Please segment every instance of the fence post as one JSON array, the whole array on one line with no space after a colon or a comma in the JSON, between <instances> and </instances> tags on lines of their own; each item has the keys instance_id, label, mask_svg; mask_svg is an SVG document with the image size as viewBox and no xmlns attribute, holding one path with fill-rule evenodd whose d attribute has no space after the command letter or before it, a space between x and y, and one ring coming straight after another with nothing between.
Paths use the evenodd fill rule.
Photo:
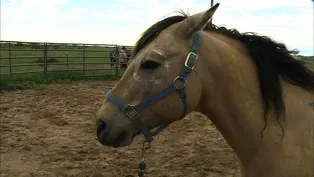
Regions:
<instances>
[{"instance_id":1,"label":"fence post","mask_svg":"<svg viewBox=\"0 0 314 177\"><path fill-rule=\"evenodd\" d=\"M48 63L47 61L48 55L48 47L46 41L44 44L44 76L47 81L47 69L48 65L47 67Z\"/></svg>"},{"instance_id":2,"label":"fence post","mask_svg":"<svg viewBox=\"0 0 314 177\"><path fill-rule=\"evenodd\" d=\"M12 76L12 67L11 54L11 49L12 51L11 46L11 42L9 42L9 65L10 69L9 67L10 76Z\"/></svg>"},{"instance_id":3,"label":"fence post","mask_svg":"<svg viewBox=\"0 0 314 177\"><path fill-rule=\"evenodd\" d=\"M85 69L86 57L85 50L86 52L85 44L83 44L83 77L85 77Z\"/></svg>"},{"instance_id":4,"label":"fence post","mask_svg":"<svg viewBox=\"0 0 314 177\"><path fill-rule=\"evenodd\" d=\"M69 64L68 51L66 53L66 58L67 66L67 70L69 70Z\"/></svg>"},{"instance_id":5,"label":"fence post","mask_svg":"<svg viewBox=\"0 0 314 177\"><path fill-rule=\"evenodd\" d=\"M115 76L118 77L119 75L119 67L120 63L119 58L119 47L120 46L116 45L115 59L116 65Z\"/></svg>"}]
</instances>

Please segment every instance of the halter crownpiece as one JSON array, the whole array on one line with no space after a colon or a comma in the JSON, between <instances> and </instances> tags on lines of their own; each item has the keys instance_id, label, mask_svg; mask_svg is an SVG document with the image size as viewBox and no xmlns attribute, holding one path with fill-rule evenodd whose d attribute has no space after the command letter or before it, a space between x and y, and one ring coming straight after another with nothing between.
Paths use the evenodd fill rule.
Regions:
<instances>
[{"instance_id":1,"label":"halter crownpiece","mask_svg":"<svg viewBox=\"0 0 314 177\"><path fill-rule=\"evenodd\" d=\"M155 131L151 132L148 127L141 118L141 112L169 95L174 91L178 91L180 97L183 102L184 106L183 116L182 118L186 116L188 112L188 107L186 99L187 98L186 85L186 80L189 74L193 71L198 57L197 54L200 41L200 32L196 32L193 39L193 43L189 54L187 56L184 65L179 74L173 81L169 86L155 94L147 98L138 104L136 105L127 104L117 97L110 91L107 94L107 99L113 103L133 122L136 127L144 136L146 142L152 142L154 137L165 129L170 124L164 124L158 127Z\"/></svg>"}]
</instances>

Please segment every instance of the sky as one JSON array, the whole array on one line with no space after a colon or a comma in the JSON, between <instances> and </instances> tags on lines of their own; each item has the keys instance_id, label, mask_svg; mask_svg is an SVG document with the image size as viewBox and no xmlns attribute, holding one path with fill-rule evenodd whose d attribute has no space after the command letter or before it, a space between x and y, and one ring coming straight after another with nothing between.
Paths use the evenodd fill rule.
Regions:
<instances>
[{"instance_id":1,"label":"sky","mask_svg":"<svg viewBox=\"0 0 314 177\"><path fill-rule=\"evenodd\" d=\"M210 0L1 0L1 25L0 36L1 40L27 41L40 42L58 42L102 44L134 45L137 40L144 31L154 23L175 11L180 10L188 11L192 15L202 11L207 10L210 6ZM289 49L297 48L301 55L313 55L313 42L314 38L313 33L313 0L308 0L214 0L221 3L213 18L213 23L217 25L224 25L229 28L235 28L242 32L256 32L259 34L268 36L280 42L284 42Z\"/></svg>"}]
</instances>

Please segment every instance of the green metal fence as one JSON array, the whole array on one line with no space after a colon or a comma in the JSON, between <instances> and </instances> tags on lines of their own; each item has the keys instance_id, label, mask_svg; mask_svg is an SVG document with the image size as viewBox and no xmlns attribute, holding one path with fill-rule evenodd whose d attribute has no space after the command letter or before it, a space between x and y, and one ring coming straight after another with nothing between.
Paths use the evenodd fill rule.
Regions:
<instances>
[{"instance_id":1,"label":"green metal fence","mask_svg":"<svg viewBox=\"0 0 314 177\"><path fill-rule=\"evenodd\" d=\"M0 62L1 76L12 76L18 74L24 74L35 73L40 74L44 77L53 72L75 72L79 74L83 77L104 76L118 76L124 71L120 69L120 65L126 63L122 63L118 60L111 63L109 53L114 51L117 55L122 46L114 44L91 44L69 43L46 43L32 42L10 41L0 41ZM126 46L128 50L132 50L132 46Z\"/></svg>"}]
</instances>

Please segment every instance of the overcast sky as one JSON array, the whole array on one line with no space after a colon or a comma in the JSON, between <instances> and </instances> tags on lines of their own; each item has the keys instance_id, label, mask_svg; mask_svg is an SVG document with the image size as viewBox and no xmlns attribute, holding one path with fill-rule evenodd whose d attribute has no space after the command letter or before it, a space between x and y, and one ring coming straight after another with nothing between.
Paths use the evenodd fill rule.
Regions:
<instances>
[{"instance_id":1,"label":"overcast sky","mask_svg":"<svg viewBox=\"0 0 314 177\"><path fill-rule=\"evenodd\" d=\"M1 0L1 40L35 41L50 42L70 42L89 43L133 45L136 41L142 32L155 22L171 12L181 9L185 11L189 10L190 14L194 14L208 8L210 4L210 0ZM298 48L303 55L313 55L313 0L308 0L215 0L221 4L214 17L214 23L217 25L225 25L229 28L235 28L242 32L250 31L269 36L280 42L285 42L289 49Z\"/></svg>"}]
</instances>

